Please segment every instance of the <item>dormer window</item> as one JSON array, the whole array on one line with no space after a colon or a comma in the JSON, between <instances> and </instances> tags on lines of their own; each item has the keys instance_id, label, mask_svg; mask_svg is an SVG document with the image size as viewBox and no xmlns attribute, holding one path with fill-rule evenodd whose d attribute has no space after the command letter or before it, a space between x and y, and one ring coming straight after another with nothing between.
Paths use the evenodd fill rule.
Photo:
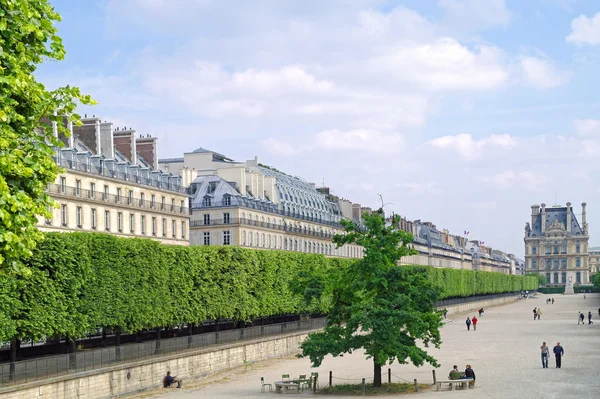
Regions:
<instances>
[{"instance_id":1,"label":"dormer window","mask_svg":"<svg viewBox=\"0 0 600 399\"><path fill-rule=\"evenodd\" d=\"M212 206L212 197L208 196L205 196L203 200L203 206L208 207Z\"/></svg>"},{"instance_id":2,"label":"dormer window","mask_svg":"<svg viewBox=\"0 0 600 399\"><path fill-rule=\"evenodd\" d=\"M231 206L231 196L229 195L224 195L223 198L223 206Z\"/></svg>"},{"instance_id":3,"label":"dormer window","mask_svg":"<svg viewBox=\"0 0 600 399\"><path fill-rule=\"evenodd\" d=\"M210 182L209 185L208 189L208 193L212 194L213 193L216 191L217 186L217 182Z\"/></svg>"}]
</instances>

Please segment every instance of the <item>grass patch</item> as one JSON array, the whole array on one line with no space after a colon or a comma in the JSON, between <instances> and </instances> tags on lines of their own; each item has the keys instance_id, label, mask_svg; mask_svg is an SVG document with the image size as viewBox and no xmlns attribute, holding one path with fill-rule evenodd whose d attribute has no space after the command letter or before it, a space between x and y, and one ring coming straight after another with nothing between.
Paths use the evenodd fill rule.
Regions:
<instances>
[{"instance_id":1,"label":"grass patch","mask_svg":"<svg viewBox=\"0 0 600 399\"><path fill-rule=\"evenodd\" d=\"M384 383L381 387L377 388L373 387L372 384L366 384L365 389L365 394L370 395L391 394L408 393L415 392L415 388L414 384L408 383L394 383L388 384ZM319 393L334 395L362 395L362 384L342 384L340 385L335 385L332 387L327 387L319 390ZM419 384L419 391L425 390L430 388L430 385L424 384Z\"/></svg>"}]
</instances>

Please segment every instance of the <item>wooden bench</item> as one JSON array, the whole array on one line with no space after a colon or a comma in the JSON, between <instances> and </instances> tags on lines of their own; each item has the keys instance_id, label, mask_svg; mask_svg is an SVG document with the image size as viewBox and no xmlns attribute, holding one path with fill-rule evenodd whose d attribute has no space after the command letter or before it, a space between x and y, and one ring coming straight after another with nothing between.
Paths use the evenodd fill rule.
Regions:
<instances>
[{"instance_id":1,"label":"wooden bench","mask_svg":"<svg viewBox=\"0 0 600 399\"><path fill-rule=\"evenodd\" d=\"M292 382L293 381L278 381L274 383L276 388L276 393L283 393L284 387L285 389L286 394L287 393L291 390L295 390L299 395L300 391L300 384Z\"/></svg>"},{"instance_id":2,"label":"wooden bench","mask_svg":"<svg viewBox=\"0 0 600 399\"><path fill-rule=\"evenodd\" d=\"M469 379L448 380L436 380L435 385L436 383L436 390L439 391L441 390L441 385L444 384L449 384L450 386L450 390L453 390L455 385L459 385L464 389L469 389L469 383L475 381L471 378L467 378Z\"/></svg>"}]
</instances>

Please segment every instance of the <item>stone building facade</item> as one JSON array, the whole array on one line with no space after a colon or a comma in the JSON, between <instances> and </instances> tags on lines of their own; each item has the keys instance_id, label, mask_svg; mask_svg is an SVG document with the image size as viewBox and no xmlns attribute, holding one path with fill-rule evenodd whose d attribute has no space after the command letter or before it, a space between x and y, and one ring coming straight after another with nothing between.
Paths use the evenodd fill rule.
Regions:
<instances>
[{"instance_id":1,"label":"stone building facade","mask_svg":"<svg viewBox=\"0 0 600 399\"><path fill-rule=\"evenodd\" d=\"M185 185L189 186L191 213L190 231L191 245L233 245L256 249L273 249L297 252L324 254L328 256L358 258L363 256L362 247L355 245L346 245L337 249L331 238L342 231L339 223L342 218L352 219L360 214L361 206L331 195L327 188L317 189L314 184L259 163L257 158L240 163L216 152L200 148L179 158L163 159L158 162L162 169L181 176Z\"/></svg>"},{"instance_id":2,"label":"stone building facade","mask_svg":"<svg viewBox=\"0 0 600 399\"><path fill-rule=\"evenodd\" d=\"M87 231L104 232L123 237L137 237L150 238L166 244L189 245L189 199L180 177L153 168L137 151L135 135L127 134L128 142L121 141L120 145L127 148L128 157L122 153L114 140L112 123L100 122L99 118L84 118L82 127L71 127L73 134L65 140L68 148L56 148L54 161L64 170L46 190L59 206L52 210L53 217L49 219L40 217L38 227L43 231ZM143 137L144 143L155 143L155 138Z\"/></svg>"},{"instance_id":3,"label":"stone building facade","mask_svg":"<svg viewBox=\"0 0 600 399\"><path fill-rule=\"evenodd\" d=\"M574 284L588 284L590 280L588 245L589 240L588 231L588 225L586 219L586 203L582 203L581 225L578 220L570 202L567 202L565 207L555 206L548 208L545 204L531 206L531 222L526 223L524 240L525 246L525 268L526 272L540 273L545 277L548 284L557 285L566 285L570 280Z\"/></svg>"}]
</instances>

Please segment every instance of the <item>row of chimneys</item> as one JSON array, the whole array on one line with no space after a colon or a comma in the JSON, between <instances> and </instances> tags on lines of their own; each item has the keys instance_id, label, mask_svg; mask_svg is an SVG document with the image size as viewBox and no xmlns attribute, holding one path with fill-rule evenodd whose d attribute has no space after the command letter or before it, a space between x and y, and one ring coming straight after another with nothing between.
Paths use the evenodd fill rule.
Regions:
<instances>
[{"instance_id":1,"label":"row of chimneys","mask_svg":"<svg viewBox=\"0 0 600 399\"><path fill-rule=\"evenodd\" d=\"M102 122L94 116L90 120L86 114L81 127L73 126L73 136L77 136L92 152L103 155L109 158L115 157L113 147L126 156L133 165L138 163L137 155L139 154L153 169L158 170L157 138L153 137L149 134L136 137L135 130L124 128L120 131L119 128L113 129L112 123L106 122Z\"/></svg>"}]
</instances>

